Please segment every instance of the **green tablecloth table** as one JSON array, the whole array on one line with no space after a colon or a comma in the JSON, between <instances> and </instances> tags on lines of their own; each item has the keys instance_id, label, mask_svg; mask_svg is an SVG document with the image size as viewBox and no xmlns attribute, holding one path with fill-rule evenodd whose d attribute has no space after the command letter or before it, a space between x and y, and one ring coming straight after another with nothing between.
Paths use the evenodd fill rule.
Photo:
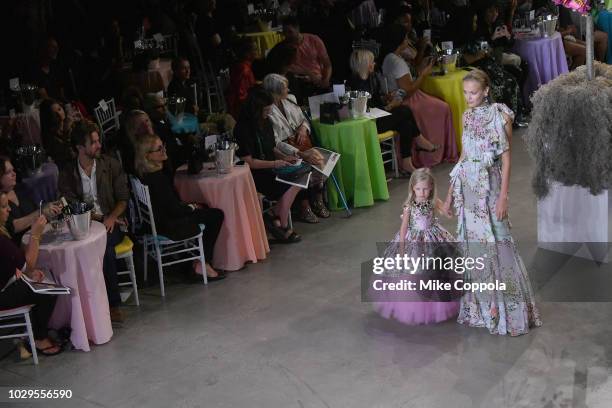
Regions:
<instances>
[{"instance_id":1,"label":"green tablecloth table","mask_svg":"<svg viewBox=\"0 0 612 408\"><path fill-rule=\"evenodd\" d=\"M340 189L344 192L346 199L354 207L361 207L374 205L374 200L389 200L389 195L375 121L370 119L358 119L340 122L333 125L321 124L317 119L313 123L320 145L325 148L338 152L341 156L334 170ZM342 209L336 189L332 182L327 182L329 206L333 211Z\"/></svg>"}]
</instances>

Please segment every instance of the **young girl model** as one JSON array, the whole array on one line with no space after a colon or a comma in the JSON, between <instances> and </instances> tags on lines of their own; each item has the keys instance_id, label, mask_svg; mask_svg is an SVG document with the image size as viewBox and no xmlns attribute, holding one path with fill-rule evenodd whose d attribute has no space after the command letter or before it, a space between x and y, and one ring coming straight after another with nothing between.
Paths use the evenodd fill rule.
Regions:
<instances>
[{"instance_id":1,"label":"young girl model","mask_svg":"<svg viewBox=\"0 0 612 408\"><path fill-rule=\"evenodd\" d=\"M510 145L512 130L513 113L506 105L488 102L490 81L487 75L479 70L473 70L465 76L463 82L465 98L469 108L463 115L463 150L459 161L450 174L451 184L443 209L449 213L453 200L458 217L457 240L463 243L464 257L486 257L485 267L481 270L471 270L463 279L467 281L491 283L498 281L505 284L506 289L464 293L457 322L475 327L485 327L493 334L517 336L528 332L530 327L540 326L541 322L525 267L515 247L510 231L508 216L508 199L510 172Z\"/></svg>"},{"instance_id":2,"label":"young girl model","mask_svg":"<svg viewBox=\"0 0 612 408\"><path fill-rule=\"evenodd\" d=\"M442 203L436 196L435 180L429 169L421 168L412 173L409 183L409 193L403 209L401 228L384 252L384 258L395 258L397 254L415 258L438 257L445 258L445 251L448 255L455 256L454 248L455 238L437 222L434 209L441 209ZM429 291L425 294L415 293L416 297L412 297L410 301L385 301L386 293L380 294L375 297L374 309L384 317L395 319L403 323L412 325L434 323L446 320L457 315L459 307L458 302L449 300L452 296L449 290L442 293L433 293ZM427 275L429 271L421 270L411 277L424 280L435 279L447 280L445 274ZM404 272L399 275L392 275L410 279L410 272ZM425 297L433 301L425 301Z\"/></svg>"}]
</instances>

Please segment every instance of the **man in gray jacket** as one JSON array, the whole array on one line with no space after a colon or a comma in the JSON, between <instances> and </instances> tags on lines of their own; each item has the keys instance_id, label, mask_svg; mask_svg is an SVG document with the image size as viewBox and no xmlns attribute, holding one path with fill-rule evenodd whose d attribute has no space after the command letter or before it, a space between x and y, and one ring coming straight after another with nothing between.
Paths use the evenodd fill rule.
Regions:
<instances>
[{"instance_id":1,"label":"man in gray jacket","mask_svg":"<svg viewBox=\"0 0 612 408\"><path fill-rule=\"evenodd\" d=\"M120 228L125 222L123 217L129 198L129 193L126 176L118 160L106 155L101 155L101 142L98 129L94 123L87 121L83 121L76 123L71 133L72 146L78 153L77 159L62 170L59 177L59 191L69 201L79 201L88 203L93 206L92 219L103 223L107 231L107 242L103 265L103 269L112 321L119 322L123 321L123 316L119 307L121 303L117 274L116 259L114 247L122 241L124 235Z\"/></svg>"}]
</instances>

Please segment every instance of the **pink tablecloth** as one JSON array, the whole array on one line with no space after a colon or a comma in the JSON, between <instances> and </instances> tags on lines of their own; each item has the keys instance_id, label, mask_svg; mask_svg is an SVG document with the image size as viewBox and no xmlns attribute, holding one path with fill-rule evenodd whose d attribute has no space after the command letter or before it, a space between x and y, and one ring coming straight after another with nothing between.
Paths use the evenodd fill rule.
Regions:
<instances>
[{"instance_id":1,"label":"pink tablecloth","mask_svg":"<svg viewBox=\"0 0 612 408\"><path fill-rule=\"evenodd\" d=\"M48 232L43 235L41 241L38 264L42 268L51 269L56 279L63 285L71 288L71 295L58 295L58 300L49 324L51 328L71 327L71 342L76 349L90 351L89 340L95 344L102 344L110 341L113 333L105 284L102 267L107 235L103 224L94 221L91 226L90 234L86 239L79 241L74 241L66 228L58 237ZM29 235L25 235L24 241L29 240Z\"/></svg>"},{"instance_id":2,"label":"pink tablecloth","mask_svg":"<svg viewBox=\"0 0 612 408\"><path fill-rule=\"evenodd\" d=\"M225 219L214 249L214 259L213 266L219 269L232 271L241 269L247 261L255 262L265 259L270 250L263 221L261 207L253 179L249 167L245 165L236 167L228 174L219 177L215 173L205 172L200 175L193 176L186 174L184 166L178 170L175 179L175 185L182 200L186 202L204 203L210 207L221 209L224 213Z\"/></svg>"},{"instance_id":3,"label":"pink tablecloth","mask_svg":"<svg viewBox=\"0 0 612 408\"><path fill-rule=\"evenodd\" d=\"M37 203L41 200L47 202L56 200L58 193L58 183L59 171L57 166L55 163L47 162L42 165L40 169L41 171L21 181L27 186L27 188L34 202Z\"/></svg>"}]
</instances>

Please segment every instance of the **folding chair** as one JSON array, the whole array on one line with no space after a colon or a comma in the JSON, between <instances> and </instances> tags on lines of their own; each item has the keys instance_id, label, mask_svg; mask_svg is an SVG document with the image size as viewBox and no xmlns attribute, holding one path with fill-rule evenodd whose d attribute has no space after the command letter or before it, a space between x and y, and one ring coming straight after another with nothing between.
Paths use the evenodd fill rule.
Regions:
<instances>
[{"instance_id":1,"label":"folding chair","mask_svg":"<svg viewBox=\"0 0 612 408\"><path fill-rule=\"evenodd\" d=\"M147 261L149 256L153 258L157 264L159 276L161 293L162 297L165 297L165 289L163 275L163 267L195 260L199 260L204 271L203 276L204 285L208 283L205 271L205 257L203 247L203 232L182 241L174 241L157 233L150 197L148 186L144 185L132 175L130 179L132 185L132 189L136 197L136 203L140 220L143 225L147 224L150 229L151 233L144 233L143 238L144 276L144 280L147 281L148 273Z\"/></svg>"},{"instance_id":2,"label":"folding chair","mask_svg":"<svg viewBox=\"0 0 612 408\"><path fill-rule=\"evenodd\" d=\"M121 282L117 285L120 287L131 286L134 294L136 306L140 306L133 258L133 243L129 237L125 236L121 243L120 243L115 246L116 260L124 259L128 270L117 271L117 276L129 276L130 282ZM127 293L127 295L121 292L122 302L126 300L130 293Z\"/></svg>"},{"instance_id":3,"label":"folding chair","mask_svg":"<svg viewBox=\"0 0 612 408\"><path fill-rule=\"evenodd\" d=\"M29 342L34 364L38 365L38 359L31 322L29 313L33 305L27 305L16 308L3 310L0 310L0 329L4 329L20 327L25 327L27 331L23 332L10 334L0 336L0 339L19 338L28 337Z\"/></svg>"},{"instance_id":4,"label":"folding chair","mask_svg":"<svg viewBox=\"0 0 612 408\"><path fill-rule=\"evenodd\" d=\"M399 178L399 169L398 162L395 139L398 134L396 131L391 130L378 134L378 139L381 146L381 151L383 159L383 164L391 163L395 178ZM392 178L387 178L388 183Z\"/></svg>"},{"instance_id":5,"label":"folding chair","mask_svg":"<svg viewBox=\"0 0 612 408\"><path fill-rule=\"evenodd\" d=\"M106 138L109 133L119 131L119 117L116 111L116 108L114 98L109 99L108 101L102 100L97 104L99 105L94 108L94 113L101 132L101 138L103 142L106 142Z\"/></svg>"}]
</instances>

